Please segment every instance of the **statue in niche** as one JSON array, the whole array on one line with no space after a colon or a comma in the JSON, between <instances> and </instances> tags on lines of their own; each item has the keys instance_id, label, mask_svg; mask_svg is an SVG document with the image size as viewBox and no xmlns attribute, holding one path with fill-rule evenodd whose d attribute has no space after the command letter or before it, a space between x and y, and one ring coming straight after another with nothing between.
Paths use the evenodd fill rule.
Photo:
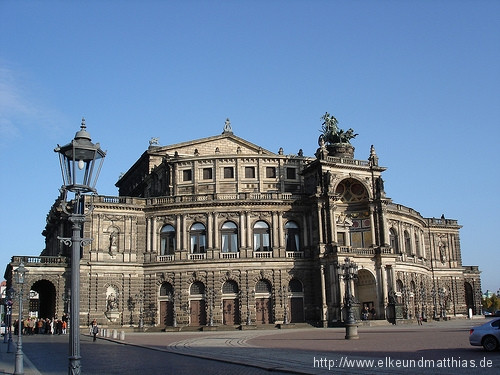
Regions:
<instances>
[{"instance_id":1,"label":"statue in niche","mask_svg":"<svg viewBox=\"0 0 500 375\"><path fill-rule=\"evenodd\" d=\"M111 311L119 309L118 308L118 302L117 297L115 293L111 293L107 298L107 311Z\"/></svg>"},{"instance_id":2,"label":"statue in niche","mask_svg":"<svg viewBox=\"0 0 500 375\"><path fill-rule=\"evenodd\" d=\"M115 322L119 319L120 315L119 308L119 294L117 288L113 286L108 286L106 293L106 310L105 315L110 321Z\"/></svg>"},{"instance_id":3,"label":"statue in niche","mask_svg":"<svg viewBox=\"0 0 500 375\"><path fill-rule=\"evenodd\" d=\"M109 252L112 256L113 255L118 252L118 234L116 231L112 231L109 237Z\"/></svg>"},{"instance_id":4,"label":"statue in niche","mask_svg":"<svg viewBox=\"0 0 500 375\"><path fill-rule=\"evenodd\" d=\"M446 250L446 244L440 241L438 246L440 259L442 263L445 263L447 261Z\"/></svg>"}]
</instances>

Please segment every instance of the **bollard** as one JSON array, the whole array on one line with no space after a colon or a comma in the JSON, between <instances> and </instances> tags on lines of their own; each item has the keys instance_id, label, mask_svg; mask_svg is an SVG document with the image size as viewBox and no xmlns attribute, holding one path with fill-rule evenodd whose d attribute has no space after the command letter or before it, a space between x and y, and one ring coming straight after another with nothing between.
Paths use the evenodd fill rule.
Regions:
<instances>
[{"instance_id":1,"label":"bollard","mask_svg":"<svg viewBox=\"0 0 500 375\"><path fill-rule=\"evenodd\" d=\"M118 337L117 330L115 329L113 329L113 339L117 339Z\"/></svg>"},{"instance_id":2,"label":"bollard","mask_svg":"<svg viewBox=\"0 0 500 375\"><path fill-rule=\"evenodd\" d=\"M125 339L125 333L124 331L120 331L120 340L124 341Z\"/></svg>"}]
</instances>

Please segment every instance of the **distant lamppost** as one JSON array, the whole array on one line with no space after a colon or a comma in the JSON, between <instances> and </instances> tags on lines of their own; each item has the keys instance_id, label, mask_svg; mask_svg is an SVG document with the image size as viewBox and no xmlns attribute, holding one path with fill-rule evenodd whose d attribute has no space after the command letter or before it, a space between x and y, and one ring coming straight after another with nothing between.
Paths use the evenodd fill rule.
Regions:
<instances>
[{"instance_id":1,"label":"distant lamppost","mask_svg":"<svg viewBox=\"0 0 500 375\"><path fill-rule=\"evenodd\" d=\"M212 327L214 322L213 321L213 314L215 298L215 293L213 289L209 287L207 287L205 293L205 298L207 299L208 305L206 307L208 311L208 326Z\"/></svg>"},{"instance_id":2,"label":"distant lamppost","mask_svg":"<svg viewBox=\"0 0 500 375\"><path fill-rule=\"evenodd\" d=\"M437 320L438 316L437 315L437 292L435 286L433 286L431 290L431 294L433 302L433 319L436 320Z\"/></svg>"},{"instance_id":3,"label":"distant lamppost","mask_svg":"<svg viewBox=\"0 0 500 375\"><path fill-rule=\"evenodd\" d=\"M12 353L13 351L12 336L12 309L13 303L12 299L14 294L14 289L10 287L7 291L8 298L7 303L7 313L8 327L7 325L8 332L5 333L7 334L8 333L7 348L7 353Z\"/></svg>"},{"instance_id":4,"label":"distant lamppost","mask_svg":"<svg viewBox=\"0 0 500 375\"><path fill-rule=\"evenodd\" d=\"M446 318L446 289L444 288L439 288L438 293L439 297L440 313L440 317L442 318Z\"/></svg>"},{"instance_id":5,"label":"distant lamppost","mask_svg":"<svg viewBox=\"0 0 500 375\"><path fill-rule=\"evenodd\" d=\"M344 263L338 265L338 272L341 277L345 280L345 289L344 304L346 307L347 313L347 317L344 322L345 323L346 331L345 339L357 339L359 338L357 326L356 321L354 315L353 305L356 304L356 300L351 292L350 283L357 278L357 265L348 258L345 258Z\"/></svg>"},{"instance_id":6,"label":"distant lamppost","mask_svg":"<svg viewBox=\"0 0 500 375\"><path fill-rule=\"evenodd\" d=\"M177 323L176 304L176 300L178 299L180 304L181 298L180 294L178 297L177 293L174 292L176 291L171 291L167 293L168 300L172 303L172 325L175 329L177 327Z\"/></svg>"},{"instance_id":7,"label":"distant lamppost","mask_svg":"<svg viewBox=\"0 0 500 375\"><path fill-rule=\"evenodd\" d=\"M421 315L423 320L426 320L427 318L427 292L424 286L422 284L420 291L422 315Z\"/></svg>"},{"instance_id":8,"label":"distant lamppost","mask_svg":"<svg viewBox=\"0 0 500 375\"><path fill-rule=\"evenodd\" d=\"M81 238L82 225L85 220L83 197L85 193L97 193L95 186L106 154L100 147L99 143L93 145L89 134L86 130L85 120L82 119L81 128L70 143L64 146L58 146L53 150L59 154L60 164L63 180L63 185L61 189L63 196L62 208L69 217L69 220L72 224L72 238L59 238L65 245L72 245L71 260L71 284L70 321L71 326L70 333L69 374L80 375L80 339L79 324L80 302L80 257L81 247L90 244L92 239ZM72 212L68 211L66 207L66 197L68 191L75 194Z\"/></svg>"},{"instance_id":9,"label":"distant lamppost","mask_svg":"<svg viewBox=\"0 0 500 375\"><path fill-rule=\"evenodd\" d=\"M254 299L255 297L255 291L250 289L251 288L247 286L246 293L245 292L246 302L246 324L247 326L251 325L251 321L250 302L250 298Z\"/></svg>"},{"instance_id":10,"label":"distant lamppost","mask_svg":"<svg viewBox=\"0 0 500 375\"><path fill-rule=\"evenodd\" d=\"M18 335L17 348L15 358L15 368L14 375L23 375L24 373L23 361L22 342L22 314L23 306L22 302L23 296L23 287L25 280L25 276L28 271L24 265L22 261L18 268L14 271L15 275L16 283L20 286L19 297L19 312L18 331Z\"/></svg>"},{"instance_id":11,"label":"distant lamppost","mask_svg":"<svg viewBox=\"0 0 500 375\"><path fill-rule=\"evenodd\" d=\"M136 299L138 299L139 303L139 322L138 327L141 331L143 329L144 325L143 308L145 296L143 290L140 290L138 294L136 294Z\"/></svg>"},{"instance_id":12,"label":"distant lamppost","mask_svg":"<svg viewBox=\"0 0 500 375\"><path fill-rule=\"evenodd\" d=\"M288 287L284 286L283 286L278 290L279 295L283 302L284 309L284 313L283 318L284 316L283 324L288 324L288 299L290 296L290 292Z\"/></svg>"}]
</instances>

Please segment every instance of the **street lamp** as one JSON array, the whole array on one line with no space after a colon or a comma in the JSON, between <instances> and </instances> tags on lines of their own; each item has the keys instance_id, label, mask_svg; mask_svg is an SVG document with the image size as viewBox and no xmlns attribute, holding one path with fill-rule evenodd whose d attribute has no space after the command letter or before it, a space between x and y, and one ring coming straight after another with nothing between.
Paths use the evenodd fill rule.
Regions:
<instances>
[{"instance_id":1,"label":"street lamp","mask_svg":"<svg viewBox=\"0 0 500 375\"><path fill-rule=\"evenodd\" d=\"M20 285L19 300L19 312L18 331L18 335L17 348L15 358L15 368L14 375L23 375L24 373L23 363L22 340L22 316L23 304L22 306L23 298L23 285L25 281L25 276L28 271L24 266L23 262L21 262L18 268L14 271L15 275L16 283Z\"/></svg>"},{"instance_id":2,"label":"street lamp","mask_svg":"<svg viewBox=\"0 0 500 375\"><path fill-rule=\"evenodd\" d=\"M345 280L345 292L344 303L346 307L347 313L347 317L345 321L346 332L345 339L357 339L359 338L357 326L356 321L354 317L354 313L353 306L356 302L355 297L352 295L350 286L351 280L355 280L357 277L357 272L358 266L348 258L345 258L344 263L338 265L338 272L341 277Z\"/></svg>"},{"instance_id":3,"label":"street lamp","mask_svg":"<svg viewBox=\"0 0 500 375\"><path fill-rule=\"evenodd\" d=\"M80 237L82 226L85 220L82 195L89 192L96 194L95 186L106 154L100 147L99 143L95 144L91 142L90 134L86 130L85 119L82 119L81 128L70 143L64 146L58 146L53 150L59 154L60 164L63 180L62 192L64 201L62 206L72 224L72 238L59 238L65 245L72 245L71 260L71 284L70 321L71 325L70 334L69 367L69 374L80 375L80 336L79 329L80 297L80 253L81 247L89 244L93 240ZM72 213L66 210L66 195L68 191L75 194Z\"/></svg>"},{"instance_id":4,"label":"street lamp","mask_svg":"<svg viewBox=\"0 0 500 375\"><path fill-rule=\"evenodd\" d=\"M289 287L283 286L278 290L279 295L283 302L282 304L284 308L284 313L283 318L284 316L283 324L286 325L288 324L288 299L290 295Z\"/></svg>"},{"instance_id":5,"label":"street lamp","mask_svg":"<svg viewBox=\"0 0 500 375\"><path fill-rule=\"evenodd\" d=\"M207 287L205 291L205 297L208 303L206 307L208 311L209 315L208 318L208 326L212 327L214 323L213 318L213 314L215 298L215 292L212 288L208 287Z\"/></svg>"},{"instance_id":6,"label":"street lamp","mask_svg":"<svg viewBox=\"0 0 500 375\"><path fill-rule=\"evenodd\" d=\"M12 309L13 303L12 299L14 295L14 290L12 287L7 290L7 294L8 298L7 303L8 331L7 349L7 353L12 353L13 351L12 334ZM7 331L6 334L7 336Z\"/></svg>"},{"instance_id":7,"label":"street lamp","mask_svg":"<svg viewBox=\"0 0 500 375\"><path fill-rule=\"evenodd\" d=\"M139 300L139 318L138 329L142 331L144 327L143 314L143 308L145 296L143 290L140 290L138 294L137 293L135 297Z\"/></svg>"}]
</instances>

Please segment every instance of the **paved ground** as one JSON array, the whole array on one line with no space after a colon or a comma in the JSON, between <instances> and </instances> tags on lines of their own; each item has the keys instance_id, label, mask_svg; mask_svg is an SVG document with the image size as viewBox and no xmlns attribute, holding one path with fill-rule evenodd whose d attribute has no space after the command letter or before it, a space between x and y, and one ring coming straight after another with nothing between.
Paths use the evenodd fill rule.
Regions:
<instances>
[{"instance_id":1,"label":"paved ground","mask_svg":"<svg viewBox=\"0 0 500 375\"><path fill-rule=\"evenodd\" d=\"M399 326L359 327L360 340L345 340L345 330L341 328L318 329L314 328L232 331L139 333L127 333L124 341L100 338L94 345L87 336L82 336L82 374L96 373L88 357L95 358L96 362L109 360L107 353L114 353L110 363L120 365L120 374L137 373L132 367L135 362L146 363L149 370L143 374L166 373L166 362L173 373L217 373L252 374L267 371L304 374L331 374L346 373L369 374L485 374L500 374L500 352L486 353L479 347L471 347L468 341L469 327L481 324L483 320L454 320L446 322L425 323L421 326ZM36 346L37 337L28 337L23 341L25 350L25 371L26 375L41 374L35 368L47 356L43 352L44 347ZM0 344L0 373L13 373L14 353L5 353L7 344ZM67 336L50 345L64 345L57 351L62 353L60 362L67 362ZM50 374L61 373L54 370Z\"/></svg>"}]
</instances>

